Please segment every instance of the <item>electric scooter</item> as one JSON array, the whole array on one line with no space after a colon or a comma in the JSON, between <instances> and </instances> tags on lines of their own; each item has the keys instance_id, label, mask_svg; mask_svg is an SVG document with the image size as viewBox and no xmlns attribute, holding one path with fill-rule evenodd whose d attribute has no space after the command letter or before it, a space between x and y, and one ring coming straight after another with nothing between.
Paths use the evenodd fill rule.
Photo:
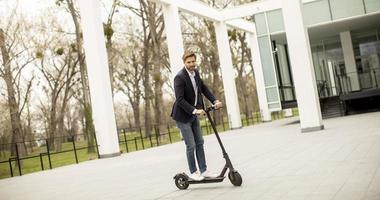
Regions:
<instances>
[{"instance_id":1,"label":"electric scooter","mask_svg":"<svg viewBox=\"0 0 380 200\"><path fill-rule=\"evenodd\" d=\"M216 126L214 122L211 117L210 112L216 110L214 106L214 105L209 107L205 110L207 117L209 120L211 124L211 126L214 132L220 146L226 163L218 177L214 178L204 178L203 180L199 181L189 178L189 176L184 173L180 173L176 174L173 178L175 180L175 184L179 189L184 190L188 188L190 184L194 184L215 183L221 182L223 181L225 177L225 173L229 170L228 175L228 177L231 183L235 186L241 186L242 182L242 178L238 171L234 169L231 161L226 151L218 133Z\"/></svg>"}]
</instances>

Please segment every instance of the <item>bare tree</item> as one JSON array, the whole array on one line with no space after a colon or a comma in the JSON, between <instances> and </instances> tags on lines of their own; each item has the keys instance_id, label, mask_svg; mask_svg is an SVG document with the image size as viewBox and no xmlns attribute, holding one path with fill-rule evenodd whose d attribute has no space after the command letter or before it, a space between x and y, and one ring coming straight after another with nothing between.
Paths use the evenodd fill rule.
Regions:
<instances>
[{"instance_id":1,"label":"bare tree","mask_svg":"<svg viewBox=\"0 0 380 200\"><path fill-rule=\"evenodd\" d=\"M162 71L164 67L164 61L165 59L163 49L162 44L164 41L163 35L164 31L164 22L162 12L161 10L155 3L147 2L140 0L141 7L145 14L146 20L148 24L149 28L149 33L151 37L152 57L153 72L152 73L154 84L154 100L155 122L160 133L161 125L165 122L162 116L163 112L163 93L162 89L165 80L162 74Z\"/></svg>"},{"instance_id":2,"label":"bare tree","mask_svg":"<svg viewBox=\"0 0 380 200\"><path fill-rule=\"evenodd\" d=\"M105 24L104 22L103 28L104 26L104 32L106 40L106 46L108 58L109 71L110 79L112 94L114 94L114 66L115 50L113 46L113 42L112 40L114 33L113 26L112 28L113 19L115 15L116 12L118 12L118 8L120 4L118 0L113 0L111 8L108 14L107 20Z\"/></svg>"},{"instance_id":3,"label":"bare tree","mask_svg":"<svg viewBox=\"0 0 380 200\"><path fill-rule=\"evenodd\" d=\"M4 29L0 27L0 48L2 55L2 64L0 70L0 76L4 81L6 85L7 95L7 101L9 110L12 133L12 143L17 143L17 145L12 145L11 151L11 155L15 155L17 149L19 156L27 155L27 150L25 146L21 115L27 103L28 103L32 86L33 77L25 81L22 72L35 58L31 55L32 47L28 46L25 32L28 27L25 21L21 19L16 19L17 15L16 11L14 8L8 20L8 23ZM27 82L26 86L21 83Z\"/></svg>"},{"instance_id":4,"label":"bare tree","mask_svg":"<svg viewBox=\"0 0 380 200\"><path fill-rule=\"evenodd\" d=\"M67 110L67 106L69 99L73 96L73 92L71 89L75 83L73 79L77 72L76 67L79 60L77 57L73 58L73 54L72 46L64 47L60 46L65 42L56 41L56 39L52 39L40 48L45 50L43 51L39 51L39 56L40 62L35 63L45 79L47 86L43 88L49 98L50 104L49 102L48 117L48 137L50 145L50 149L59 151L64 140L64 117Z\"/></svg>"},{"instance_id":5,"label":"bare tree","mask_svg":"<svg viewBox=\"0 0 380 200\"><path fill-rule=\"evenodd\" d=\"M142 93L141 89L142 73L143 69L140 61L139 61L135 51L132 50L131 59L128 59L124 54L120 53L119 57L120 57L119 69L116 73L116 77L117 81L116 88L127 96L132 107L134 119L134 127L141 127L140 120L140 111L141 97Z\"/></svg>"},{"instance_id":6,"label":"bare tree","mask_svg":"<svg viewBox=\"0 0 380 200\"><path fill-rule=\"evenodd\" d=\"M76 69L77 64L79 61L77 57L73 59L71 50L69 48L66 63L67 61L67 71L65 72L64 87L63 96L61 101L60 110L57 121L58 123L58 137L57 150L60 151L62 147L63 140L64 126L64 119L67 112L67 106L69 101L73 95L74 93L72 89L72 87L77 83L73 80L78 71Z\"/></svg>"},{"instance_id":7,"label":"bare tree","mask_svg":"<svg viewBox=\"0 0 380 200\"><path fill-rule=\"evenodd\" d=\"M94 144L95 134L95 129L93 123L92 113L91 102L88 83L87 72L87 68L85 60L84 52L83 47L83 41L82 32L80 24L80 16L77 8L76 8L73 0L56 0L58 5L64 4L66 6L65 8L71 16L74 24L75 30L76 41L74 45L76 50L79 62L81 79L82 89L82 103L84 112L85 124L85 128L84 132L85 132L87 136L88 148L88 152L95 152Z\"/></svg>"},{"instance_id":8,"label":"bare tree","mask_svg":"<svg viewBox=\"0 0 380 200\"><path fill-rule=\"evenodd\" d=\"M6 151L9 151L9 145L8 145L11 141L12 132L11 128L10 117L9 115L0 115L0 157L6 157ZM3 102L0 98L0 110L8 110L8 106L6 101ZM2 95L4 95L3 92Z\"/></svg>"}]
</instances>

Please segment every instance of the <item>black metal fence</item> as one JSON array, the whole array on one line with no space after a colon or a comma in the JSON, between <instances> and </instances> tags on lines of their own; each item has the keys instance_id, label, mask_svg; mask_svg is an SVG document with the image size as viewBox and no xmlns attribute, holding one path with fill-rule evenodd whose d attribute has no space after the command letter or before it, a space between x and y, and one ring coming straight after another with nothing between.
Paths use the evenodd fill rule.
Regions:
<instances>
[{"instance_id":1,"label":"black metal fence","mask_svg":"<svg viewBox=\"0 0 380 200\"><path fill-rule=\"evenodd\" d=\"M19 176L23 175L23 171L21 162L24 160L39 158L40 166L42 171L46 169L44 162L44 158L47 157L48 163L48 168L53 169L51 157L53 155L66 153L73 152L73 156L77 164L79 163L78 158L78 151L94 147L99 159L98 146L97 141L95 136L94 139L95 145L91 146L88 145L84 147L76 147L76 138L85 134L79 134L74 136L70 136L70 140L72 145L72 149L68 149L59 151L51 151L50 144L51 139L66 138L67 140L68 136L59 137L43 139L29 141L19 142L12 143L0 144L0 152L2 151L3 154L7 154L4 152L10 152L9 150L13 148L15 149L14 155L10 155L7 160L0 160L0 173L3 166L1 165L7 164L9 167L9 174L12 178L15 174L12 165L14 162L18 172ZM27 149L25 143L35 143L38 142L43 143L39 149L40 152L44 146L45 147L43 152L38 153L33 155L29 155L22 157L19 152L20 150L20 145L24 146L23 148ZM0 178L4 178L2 174L0 174Z\"/></svg>"},{"instance_id":2,"label":"black metal fence","mask_svg":"<svg viewBox=\"0 0 380 200\"><path fill-rule=\"evenodd\" d=\"M60 137L12 143L0 144L0 173L6 173L8 167L8 175L4 174L0 174L0 178L13 177L18 174L20 176L24 174L24 171L22 161L30 159L39 159L39 166L42 171L46 169L53 169L54 164L50 156L72 152L72 157L75 161L75 163L79 163L78 156L78 152L91 148L95 148L97 157L99 159L98 143L95 135L94 138L95 142L93 146L89 145L77 147L78 142L76 142L77 138L86 135L80 134L74 136L62 136L68 141L65 144L71 143L71 148L59 151L51 151L50 144L51 139L56 139ZM181 141L180 133L173 122L168 124L159 126L154 124L151 132L147 132L144 127L122 128L118 130L118 136L121 153L142 150L153 147L176 142ZM20 156L19 149L22 144L25 148L27 143L35 143L38 142L44 144L39 147L39 152L35 153L32 155ZM252 115L243 117L241 120L243 126L247 126L262 123L262 121L260 113L253 113ZM230 122L228 117L222 117L217 127L217 131L225 131L230 130ZM207 119L203 119L201 122L201 128L205 136L213 133L211 125ZM282 112L274 112L271 119L275 120L283 118L284 116ZM14 155L10 155L7 159L3 160L1 158L3 154L10 153L11 147L14 147ZM47 159L47 163L45 163L44 159ZM294 115L298 115L297 111ZM17 170L17 174L15 172Z\"/></svg>"}]
</instances>

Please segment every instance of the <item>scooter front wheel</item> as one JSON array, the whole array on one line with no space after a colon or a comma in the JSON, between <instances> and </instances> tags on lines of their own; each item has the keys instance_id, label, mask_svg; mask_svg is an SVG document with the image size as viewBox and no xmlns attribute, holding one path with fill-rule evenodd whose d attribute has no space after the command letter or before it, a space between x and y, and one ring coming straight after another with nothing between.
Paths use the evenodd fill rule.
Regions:
<instances>
[{"instance_id":1,"label":"scooter front wheel","mask_svg":"<svg viewBox=\"0 0 380 200\"><path fill-rule=\"evenodd\" d=\"M181 174L179 174L175 176L175 184L180 190L184 190L188 188L189 184L188 179L185 175Z\"/></svg>"},{"instance_id":2,"label":"scooter front wheel","mask_svg":"<svg viewBox=\"0 0 380 200\"><path fill-rule=\"evenodd\" d=\"M242 182L242 178L240 174L236 171L231 171L228 173L228 177L231 183L235 186L241 186Z\"/></svg>"}]
</instances>

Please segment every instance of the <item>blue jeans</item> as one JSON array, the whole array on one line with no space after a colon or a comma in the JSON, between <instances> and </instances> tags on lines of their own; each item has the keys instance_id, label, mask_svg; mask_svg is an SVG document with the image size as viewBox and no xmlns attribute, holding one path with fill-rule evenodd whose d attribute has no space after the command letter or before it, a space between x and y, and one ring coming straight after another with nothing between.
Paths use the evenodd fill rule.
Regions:
<instances>
[{"instance_id":1,"label":"blue jeans","mask_svg":"<svg viewBox=\"0 0 380 200\"><path fill-rule=\"evenodd\" d=\"M207 169L205 157L204 148L203 146L204 142L200 125L198 118L194 115L190 122L186 123L178 122L177 120L177 126L180 130L183 138L186 145L186 152L188 164L190 172L191 173L193 173L197 171L194 152L195 151L196 156L200 172L203 173Z\"/></svg>"}]
</instances>

